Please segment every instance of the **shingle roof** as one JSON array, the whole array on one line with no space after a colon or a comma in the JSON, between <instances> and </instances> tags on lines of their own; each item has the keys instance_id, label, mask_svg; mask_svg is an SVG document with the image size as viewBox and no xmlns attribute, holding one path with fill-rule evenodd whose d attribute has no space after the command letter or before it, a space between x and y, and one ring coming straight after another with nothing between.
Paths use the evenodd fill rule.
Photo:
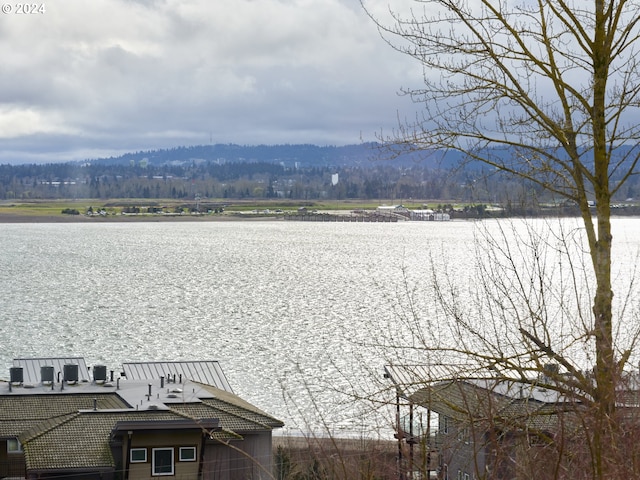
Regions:
<instances>
[{"instance_id":1,"label":"shingle roof","mask_svg":"<svg viewBox=\"0 0 640 480\"><path fill-rule=\"evenodd\" d=\"M491 383L468 381L449 381L437 383L422 389L411 396L412 401L433 411L463 423L488 421L495 425L514 430L524 429L540 431L551 431L558 427L560 414L569 412L562 422L568 425L571 421L571 412L578 404L567 402L557 402L558 396L539 392L529 395L526 390L514 397L505 394L514 389L495 382ZM541 398L548 398L550 401L542 401Z\"/></svg>"},{"instance_id":2,"label":"shingle roof","mask_svg":"<svg viewBox=\"0 0 640 480\"><path fill-rule=\"evenodd\" d=\"M486 417L491 409L496 413L501 406L496 399L485 390L480 391L474 386L466 382L447 381L437 383L419 390L410 397L411 401L453 419L463 421L473 418Z\"/></svg>"},{"instance_id":3,"label":"shingle roof","mask_svg":"<svg viewBox=\"0 0 640 480\"><path fill-rule=\"evenodd\" d=\"M112 468L115 464L112 456L108 439L112 430L118 421L145 420L173 420L184 418L176 413L164 411L160 412L133 411L127 412L88 412L78 413L69 416L47 430L33 434L29 431L19 438L28 447L24 449L27 469L38 470L88 468Z\"/></svg>"},{"instance_id":4,"label":"shingle roof","mask_svg":"<svg viewBox=\"0 0 640 480\"><path fill-rule=\"evenodd\" d=\"M206 385L200 385L206 390L213 394L213 398L205 398L199 403L184 403L172 404L171 408L188 416L196 418L211 416L220 419L221 427L239 433L283 427L283 423L234 394Z\"/></svg>"},{"instance_id":5,"label":"shingle roof","mask_svg":"<svg viewBox=\"0 0 640 480\"><path fill-rule=\"evenodd\" d=\"M221 390L209 385L202 385L203 388L213 394L215 400L210 403L220 402L227 405L225 408L229 410L233 408L241 409L244 415L257 421L276 426L282 426L282 422L276 419L267 413L263 411L254 405L246 401L240 397L232 393Z\"/></svg>"},{"instance_id":6,"label":"shingle roof","mask_svg":"<svg viewBox=\"0 0 640 480\"><path fill-rule=\"evenodd\" d=\"M223 430L214 432L213 439L239 438L246 434L281 427L283 423L244 400L233 393L217 362L151 362L126 365L127 378L111 382L94 382L81 376L73 386L58 382L56 377L51 386L42 383L40 366L51 366L64 369L64 365L74 363L81 366L79 374L83 371L84 360L76 358L61 359L18 359L14 365L22 367L25 377L24 385L14 385L5 381L0 391L0 437L18 437L23 444L27 469L34 471L81 469L111 469L114 465L109 440L112 431L117 422L153 420L162 421L181 419L218 419ZM161 384L160 375L182 375L182 383Z\"/></svg>"},{"instance_id":7,"label":"shingle roof","mask_svg":"<svg viewBox=\"0 0 640 480\"><path fill-rule=\"evenodd\" d=\"M0 407L3 400L14 414L21 409L17 404L24 400L27 407L22 413L24 420L9 421L8 417L11 413L3 411L4 418L0 418L0 426L11 430L7 435L18 435L24 446L27 469L34 470L95 468L112 468L114 464L108 440L116 422L147 420L161 420L217 418L224 430L214 434L214 438L222 439L237 438L241 435L256 431L268 430L282 426L282 422L259 410L233 394L209 386L210 391L222 398L206 398L200 402L171 404L170 410L153 411L149 410L108 411L100 410L92 411L94 395L45 395L29 397L0 397ZM97 398L98 405L124 407L117 394L114 392ZM59 415L53 416L46 412L55 412Z\"/></svg>"},{"instance_id":8,"label":"shingle roof","mask_svg":"<svg viewBox=\"0 0 640 480\"><path fill-rule=\"evenodd\" d=\"M228 411L210 403L219 403L211 400L206 400L200 404L180 404L172 405L172 410L180 413L191 418L197 418L208 415L219 419L221 425L226 429L241 434L245 434L252 431L265 430L270 430L272 427L265 423L249 419L242 415L247 411L233 412Z\"/></svg>"},{"instance_id":9,"label":"shingle roof","mask_svg":"<svg viewBox=\"0 0 640 480\"><path fill-rule=\"evenodd\" d=\"M92 409L95 401L99 410L128 408L127 404L119 397L113 393L103 394L53 394L42 395L16 395L6 396L0 395L0 436L16 436L22 432L36 425L40 424L47 419L55 418L77 412L82 409Z\"/></svg>"}]
</instances>

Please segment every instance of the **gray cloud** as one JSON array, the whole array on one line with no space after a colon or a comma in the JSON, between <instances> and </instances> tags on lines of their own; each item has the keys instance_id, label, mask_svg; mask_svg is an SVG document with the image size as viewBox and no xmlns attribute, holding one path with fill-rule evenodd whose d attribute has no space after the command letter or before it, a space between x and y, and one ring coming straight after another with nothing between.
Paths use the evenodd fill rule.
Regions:
<instances>
[{"instance_id":1,"label":"gray cloud","mask_svg":"<svg viewBox=\"0 0 640 480\"><path fill-rule=\"evenodd\" d=\"M3 73L0 77L0 162L68 160L121 153L127 151L207 143L296 143L345 144L374 139L375 132L395 127L397 110L408 112L416 108L396 93L400 87L421 80L420 67L389 48L379 37L374 26L354 0L137 0L58 0L46 2L46 13L27 16L0 15L0 53Z\"/></svg>"}]
</instances>

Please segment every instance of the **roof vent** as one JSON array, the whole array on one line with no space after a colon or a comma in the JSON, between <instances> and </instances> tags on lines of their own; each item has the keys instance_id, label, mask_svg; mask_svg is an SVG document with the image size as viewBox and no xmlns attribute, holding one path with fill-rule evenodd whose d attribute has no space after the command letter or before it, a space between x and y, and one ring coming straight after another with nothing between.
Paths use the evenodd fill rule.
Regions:
<instances>
[{"instance_id":1,"label":"roof vent","mask_svg":"<svg viewBox=\"0 0 640 480\"><path fill-rule=\"evenodd\" d=\"M149 410L158 410L159 408L157 404L150 404L148 407Z\"/></svg>"},{"instance_id":2,"label":"roof vent","mask_svg":"<svg viewBox=\"0 0 640 480\"><path fill-rule=\"evenodd\" d=\"M93 370L93 374L94 380L97 383L102 384L106 382L107 378L107 367L104 365L95 365Z\"/></svg>"},{"instance_id":3,"label":"roof vent","mask_svg":"<svg viewBox=\"0 0 640 480\"><path fill-rule=\"evenodd\" d=\"M54 380L54 367L52 366L41 366L41 382L48 385L52 384Z\"/></svg>"},{"instance_id":4,"label":"roof vent","mask_svg":"<svg viewBox=\"0 0 640 480\"><path fill-rule=\"evenodd\" d=\"M11 367L10 370L10 383L15 384L22 384L24 380L23 375L23 367Z\"/></svg>"},{"instance_id":5,"label":"roof vent","mask_svg":"<svg viewBox=\"0 0 640 480\"><path fill-rule=\"evenodd\" d=\"M175 393L169 393L167 396L167 398L171 398L173 399L178 398L178 395Z\"/></svg>"},{"instance_id":6,"label":"roof vent","mask_svg":"<svg viewBox=\"0 0 640 480\"><path fill-rule=\"evenodd\" d=\"M69 384L73 384L78 382L78 364L65 364L63 368L64 374L64 381Z\"/></svg>"}]
</instances>

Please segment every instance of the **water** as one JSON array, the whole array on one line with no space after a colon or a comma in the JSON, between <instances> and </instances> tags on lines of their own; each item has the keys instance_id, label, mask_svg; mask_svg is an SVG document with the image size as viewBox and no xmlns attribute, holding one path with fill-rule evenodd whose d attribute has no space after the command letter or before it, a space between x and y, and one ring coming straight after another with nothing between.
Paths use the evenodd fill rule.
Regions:
<instances>
[{"instance_id":1,"label":"water","mask_svg":"<svg viewBox=\"0 0 640 480\"><path fill-rule=\"evenodd\" d=\"M123 362L162 360L219 360L235 392L288 424L285 430L316 428L326 422L345 430L368 429L369 419L351 407L337 407L341 393L368 382L367 375L381 375L386 359L377 355L380 350L361 347L393 323L394 301L409 289L426 285L431 281L430 264L440 264L454 271L459 282L469 282L474 253L474 222L408 222L389 224L357 223L306 223L266 221L262 222L17 224L0 224L1 362L6 376L13 357L84 356L89 365L104 364L117 371ZM634 219L618 220L617 235L625 252L623 268L634 266L640 222Z\"/></svg>"}]
</instances>

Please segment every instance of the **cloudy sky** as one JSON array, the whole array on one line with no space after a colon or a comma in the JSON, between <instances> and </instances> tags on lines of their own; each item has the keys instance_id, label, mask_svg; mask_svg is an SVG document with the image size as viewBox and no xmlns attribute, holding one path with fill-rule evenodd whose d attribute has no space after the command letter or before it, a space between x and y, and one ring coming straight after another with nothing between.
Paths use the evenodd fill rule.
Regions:
<instances>
[{"instance_id":1,"label":"cloudy sky","mask_svg":"<svg viewBox=\"0 0 640 480\"><path fill-rule=\"evenodd\" d=\"M417 107L398 93L399 88L420 83L421 67L386 45L356 0L44 0L44 13L18 14L17 3L5 3L0 18L0 163L63 161L117 155L124 152L209 143L267 144L310 143L321 145L342 145L374 140L376 133L394 128L399 116L411 116ZM371 9L386 9L386 0L370 0Z\"/></svg>"}]
</instances>

